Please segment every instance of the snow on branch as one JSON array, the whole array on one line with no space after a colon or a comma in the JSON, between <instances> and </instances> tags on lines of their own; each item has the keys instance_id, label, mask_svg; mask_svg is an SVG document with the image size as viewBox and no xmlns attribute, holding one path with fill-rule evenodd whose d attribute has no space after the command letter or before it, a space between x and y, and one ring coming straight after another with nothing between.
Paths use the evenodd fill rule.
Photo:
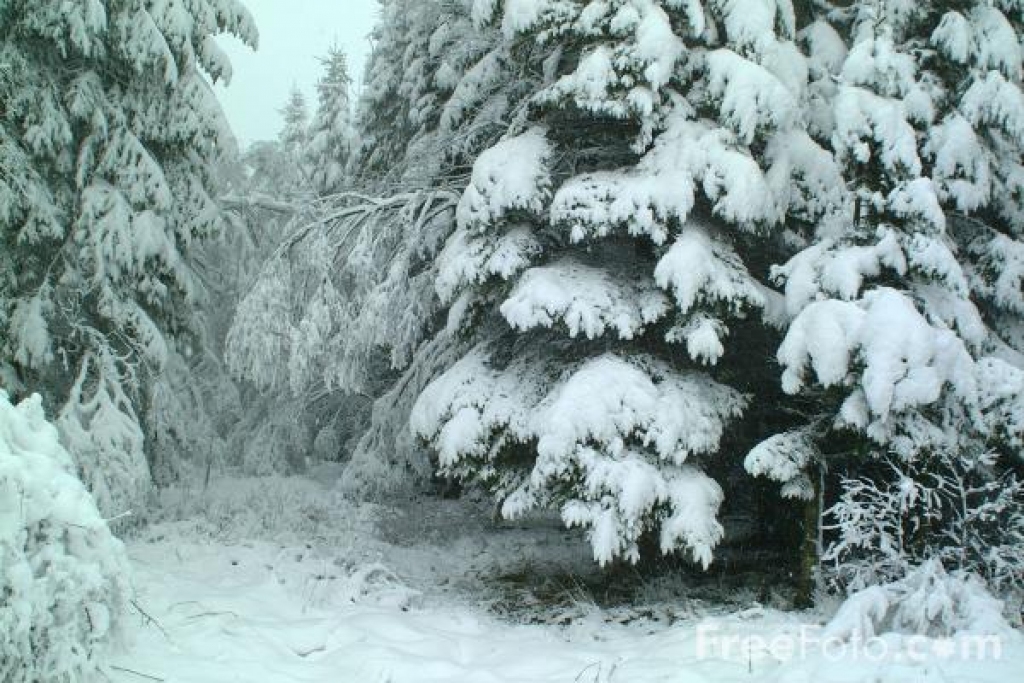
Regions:
<instances>
[{"instance_id":1,"label":"snow on branch","mask_svg":"<svg viewBox=\"0 0 1024 683\"><path fill-rule=\"evenodd\" d=\"M766 41L774 39L776 27L782 28L782 36L791 36L795 34L796 28L795 12L791 0L710 0L710 4L723 16L726 32L730 41L746 46L762 46Z\"/></svg>"},{"instance_id":2,"label":"snow on branch","mask_svg":"<svg viewBox=\"0 0 1024 683\"><path fill-rule=\"evenodd\" d=\"M901 276L907 269L906 257L894 232L879 228L875 242L867 245L838 245L832 240L826 238L800 252L784 265L772 267L772 278L785 284L786 307L789 313L794 316L815 300L829 296L844 300L851 300L858 297L866 281L880 275L886 268Z\"/></svg>"},{"instance_id":3,"label":"snow on branch","mask_svg":"<svg viewBox=\"0 0 1024 683\"><path fill-rule=\"evenodd\" d=\"M569 258L550 265L532 268L524 272L515 288L499 309L512 328L525 331L538 327L551 327L557 321L563 323L573 339L581 334L590 339L598 338L613 329L620 339L631 339L640 335L645 327L662 318L670 308L666 296L645 281L623 280L605 269L588 266Z\"/></svg>"},{"instance_id":4,"label":"snow on branch","mask_svg":"<svg viewBox=\"0 0 1024 683\"><path fill-rule=\"evenodd\" d=\"M860 87L844 86L839 89L834 108L836 115L836 126L832 141L839 159L850 159L860 164L867 164L871 160L873 148L879 156L878 161L886 172L896 179L919 176L923 168L918 153L916 132L907 119L907 113L902 103L877 95Z\"/></svg>"},{"instance_id":5,"label":"snow on branch","mask_svg":"<svg viewBox=\"0 0 1024 683\"><path fill-rule=\"evenodd\" d=\"M888 287L869 291L858 301L823 300L808 305L794 320L778 352L779 361L784 366L783 387L787 393L797 393L807 381L807 369L812 371L814 380L824 387L844 386L852 391L843 407L842 418L849 425L866 431L879 442L886 442L892 423L890 416L937 402L948 386L970 406L976 399L977 391L973 360L961 340L951 330L933 325L917 309L913 301L904 294Z\"/></svg>"},{"instance_id":6,"label":"snow on branch","mask_svg":"<svg viewBox=\"0 0 1024 683\"><path fill-rule=\"evenodd\" d=\"M511 518L537 507L560 507L566 524L586 526L597 560L603 564L617 557L638 558L637 540L645 528L660 529L663 551L687 548L696 560L707 565L722 532L715 515L722 498L721 490L690 458L717 450L727 422L741 414L747 400L739 393L699 373L681 373L650 357L606 354L563 367L554 361L521 356L504 368L495 367L486 348L476 348L425 389L412 410L412 431L430 442L438 452L442 471L461 477L478 476L504 499L503 514ZM518 470L495 469L513 453L535 448L535 455Z\"/></svg>"},{"instance_id":7,"label":"snow on branch","mask_svg":"<svg viewBox=\"0 0 1024 683\"><path fill-rule=\"evenodd\" d=\"M472 178L459 203L456 214L458 227L468 230L483 230L494 226L507 216L515 212L523 212L535 215L541 213L550 195L551 177L547 164L552 151L542 129L535 128L519 136L501 141L481 154L474 164Z\"/></svg>"},{"instance_id":8,"label":"snow on branch","mask_svg":"<svg viewBox=\"0 0 1024 683\"><path fill-rule=\"evenodd\" d=\"M783 82L767 69L727 49L719 49L710 53L707 58L710 72L709 89L711 95L721 99L721 118L735 132L743 143L749 144L757 132L789 127L797 115L799 93L790 91Z\"/></svg>"},{"instance_id":9,"label":"snow on branch","mask_svg":"<svg viewBox=\"0 0 1024 683\"><path fill-rule=\"evenodd\" d=\"M813 483L808 475L809 468L821 460L821 455L808 430L802 429L780 433L772 436L755 446L745 457L744 466L747 472L753 476L764 476L782 485L781 493L782 497L810 500L814 497Z\"/></svg>"},{"instance_id":10,"label":"snow on branch","mask_svg":"<svg viewBox=\"0 0 1024 683\"><path fill-rule=\"evenodd\" d=\"M712 203L715 214L727 221L747 227L778 222L782 216L775 192L755 160L737 146L729 132L704 122L691 120L681 111L669 117L667 128L635 167L584 174L568 179L557 191L551 205L550 219L553 224L565 226L574 242L603 237L623 228L631 235L645 235L658 245L668 240L672 226L685 224L696 202L698 187Z\"/></svg>"},{"instance_id":11,"label":"snow on branch","mask_svg":"<svg viewBox=\"0 0 1024 683\"><path fill-rule=\"evenodd\" d=\"M1019 636L1003 616L1001 602L991 595L977 576L961 571L947 572L939 559L931 559L916 567L901 579L861 590L848 599L825 628L824 635L832 639L863 643L879 634L900 633L946 638L969 635L980 636L1002 636L1017 640Z\"/></svg>"},{"instance_id":12,"label":"snow on branch","mask_svg":"<svg viewBox=\"0 0 1024 683\"><path fill-rule=\"evenodd\" d=\"M712 236L711 232L698 224L691 222L686 225L673 244L658 263L654 275L658 285L672 294L680 313L686 313L699 303L720 303L737 310L749 307L758 308L765 304L761 288L747 270L741 259L727 243Z\"/></svg>"},{"instance_id":13,"label":"snow on branch","mask_svg":"<svg viewBox=\"0 0 1024 683\"><path fill-rule=\"evenodd\" d=\"M465 288L472 285L482 284L492 277L499 277L506 280L523 271L544 250L530 225L517 223L504 232L488 232L484 234L474 234L465 229L457 229L448 240L438 259L438 274L434 285L442 302L449 303Z\"/></svg>"}]
</instances>

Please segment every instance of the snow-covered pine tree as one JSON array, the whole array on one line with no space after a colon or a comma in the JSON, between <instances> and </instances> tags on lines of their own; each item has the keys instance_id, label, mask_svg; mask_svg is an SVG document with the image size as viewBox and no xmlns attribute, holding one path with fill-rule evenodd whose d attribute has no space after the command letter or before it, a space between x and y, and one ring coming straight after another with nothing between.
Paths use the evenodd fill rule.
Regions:
<instances>
[{"instance_id":1,"label":"snow-covered pine tree","mask_svg":"<svg viewBox=\"0 0 1024 683\"><path fill-rule=\"evenodd\" d=\"M529 118L512 122L504 139L478 157L457 211L458 228L441 253L437 292L450 305L448 322L473 348L422 393L412 415L413 429L436 448L442 472L489 486L510 518L540 507L559 510L566 525L585 527L598 562L638 558L643 536L655 537L662 552L685 551L706 567L723 532L717 517L724 489L708 472L729 455L723 439L751 400L737 388L753 346L743 326L765 335L763 319L773 320L778 298L758 280L767 275L767 256L784 241L783 221L814 223L825 214L840 177L830 155L804 131L808 64L794 44L795 16L789 0L716 0L697 2L637 0L579 3L560 0L476 0L472 16L482 25L498 25L509 45L547 47L547 58L533 67L544 75L544 84L532 94Z\"/></svg>"},{"instance_id":2,"label":"snow-covered pine tree","mask_svg":"<svg viewBox=\"0 0 1024 683\"><path fill-rule=\"evenodd\" d=\"M352 156L350 173L361 185L395 193L403 189L429 187L436 184L457 185L472 164L473 157L502 131L536 77L511 63L508 47L495 27L474 26L471 15L472 0L382 0L381 17L373 34L374 48L367 66L356 118L360 138ZM514 70L520 78L509 76Z\"/></svg>"},{"instance_id":3,"label":"snow-covered pine tree","mask_svg":"<svg viewBox=\"0 0 1024 683\"><path fill-rule=\"evenodd\" d=\"M293 86L287 101L279 112L282 119L282 127L278 135L282 153L287 163L285 177L280 180L285 184L278 190L287 194L293 194L309 191L310 172L307 163L307 150L310 139L310 116L305 96L297 86Z\"/></svg>"},{"instance_id":4,"label":"snow-covered pine tree","mask_svg":"<svg viewBox=\"0 0 1024 683\"><path fill-rule=\"evenodd\" d=\"M901 572L939 545L965 542L956 528L963 503L975 513L997 504L1009 519L1024 506L1013 470L1020 471L1019 451L1023 397L1019 340L1012 339L1021 319L1021 201L1021 154L1024 149L1024 97L1021 92L1020 6L1016 3L905 2L888 0L835 7L803 32L811 58L815 103L810 116L814 133L831 147L844 176L839 201L809 237L807 247L774 274L785 287L787 312L792 319L779 353L785 391L814 395L821 411L802 428L767 439L748 456L748 470L780 480L787 493L801 498L815 495L808 474L829 463L852 468L835 511L837 540L832 552L848 585L898 578L878 569L895 566ZM892 538L881 530L887 524L907 533L900 560L891 563ZM859 511L879 520L872 535L851 520ZM863 491L867 480L879 495L857 498L851 491ZM961 566L980 567L964 546ZM918 524L921 505L932 515L927 526ZM993 570L1006 559L992 554Z\"/></svg>"},{"instance_id":5,"label":"snow-covered pine tree","mask_svg":"<svg viewBox=\"0 0 1024 683\"><path fill-rule=\"evenodd\" d=\"M186 343L194 302L202 294L188 260L192 245L220 229L220 212L208 193L211 164L233 141L207 79L229 79L230 66L214 37L227 31L254 45L257 35L249 14L237 0L167 0L155 3L66 2L13 0L0 5L0 255L0 374L17 394L29 387L41 392L49 406L63 406L65 437L77 435L82 443L69 444L88 480L117 476L82 454L105 452L103 463L121 459L118 472L144 472L138 421L144 382L160 370L170 348ZM139 503L135 475L110 485L121 490L98 503L105 514L117 514Z\"/></svg>"},{"instance_id":6,"label":"snow-covered pine tree","mask_svg":"<svg viewBox=\"0 0 1024 683\"><path fill-rule=\"evenodd\" d=\"M309 136L309 111L305 96L297 86L293 86L287 101L281 109L280 114L282 118L282 128L279 134L279 139L288 152L298 156L305 147Z\"/></svg>"},{"instance_id":7,"label":"snow-covered pine tree","mask_svg":"<svg viewBox=\"0 0 1024 683\"><path fill-rule=\"evenodd\" d=\"M350 95L351 79L349 74L346 54L341 48L333 47L325 58L321 60L324 71L317 85L318 106L310 127L307 151L307 160L315 192L320 196L336 193L344 187L346 169L353 142L353 128Z\"/></svg>"},{"instance_id":8,"label":"snow-covered pine tree","mask_svg":"<svg viewBox=\"0 0 1024 683\"><path fill-rule=\"evenodd\" d=\"M416 54L423 55L422 44L418 53L410 48L409 31L415 23L416 4L399 0L380 0L379 17L371 37L373 48L365 70L363 89L356 106L356 126L359 136L351 161L350 176L362 183L393 173L405 156L405 147L414 131L408 111L413 101L407 90L405 98L399 94L400 83L420 75L408 68L406 60ZM428 1L422 4L436 7L436 3Z\"/></svg>"}]
</instances>

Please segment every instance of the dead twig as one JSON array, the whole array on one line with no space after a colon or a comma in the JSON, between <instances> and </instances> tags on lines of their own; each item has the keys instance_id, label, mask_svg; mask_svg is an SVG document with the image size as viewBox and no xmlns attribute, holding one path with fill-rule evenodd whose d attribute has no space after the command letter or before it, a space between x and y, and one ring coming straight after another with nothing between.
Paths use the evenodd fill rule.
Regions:
<instances>
[{"instance_id":1,"label":"dead twig","mask_svg":"<svg viewBox=\"0 0 1024 683\"><path fill-rule=\"evenodd\" d=\"M133 674L133 675L153 681L162 682L167 679L139 672L128 668L110 665L110 668L116 671Z\"/></svg>"},{"instance_id":2,"label":"dead twig","mask_svg":"<svg viewBox=\"0 0 1024 683\"><path fill-rule=\"evenodd\" d=\"M600 662L592 662L592 663L583 668L576 676L573 683L580 683L582 678L587 672L597 666L597 672L596 676L594 680L597 680L600 676L601 671L602 667Z\"/></svg>"},{"instance_id":3,"label":"dead twig","mask_svg":"<svg viewBox=\"0 0 1024 683\"><path fill-rule=\"evenodd\" d=\"M148 613L133 599L130 604L136 609L146 622L155 626L169 642L171 639L169 634L163 626L153 617Z\"/></svg>"},{"instance_id":4,"label":"dead twig","mask_svg":"<svg viewBox=\"0 0 1024 683\"><path fill-rule=\"evenodd\" d=\"M229 615L236 619L240 618L238 614L232 611L208 611L186 617L187 620L193 620L207 617Z\"/></svg>"}]
</instances>

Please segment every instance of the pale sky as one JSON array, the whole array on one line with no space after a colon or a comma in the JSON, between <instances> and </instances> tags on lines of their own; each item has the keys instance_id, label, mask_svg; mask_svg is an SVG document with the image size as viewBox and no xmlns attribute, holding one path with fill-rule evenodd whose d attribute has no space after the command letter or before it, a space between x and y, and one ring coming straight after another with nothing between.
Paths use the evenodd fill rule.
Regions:
<instances>
[{"instance_id":1,"label":"pale sky","mask_svg":"<svg viewBox=\"0 0 1024 683\"><path fill-rule=\"evenodd\" d=\"M305 94L312 114L316 104L315 84L322 70L318 58L325 55L334 43L345 50L349 58L350 72L358 87L370 46L368 36L374 25L378 10L377 0L242 0L255 18L260 34L259 50L254 53L232 38L221 38L219 42L231 58L235 76L227 89L218 84L216 91L241 145L276 137L281 125L279 110L284 104L294 83Z\"/></svg>"}]
</instances>

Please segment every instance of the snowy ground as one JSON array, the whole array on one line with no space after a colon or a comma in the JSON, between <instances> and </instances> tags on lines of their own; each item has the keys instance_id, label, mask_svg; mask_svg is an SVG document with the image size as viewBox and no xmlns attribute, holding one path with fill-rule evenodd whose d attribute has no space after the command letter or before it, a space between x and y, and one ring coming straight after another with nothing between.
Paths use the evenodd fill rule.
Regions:
<instances>
[{"instance_id":1,"label":"snowy ground","mask_svg":"<svg viewBox=\"0 0 1024 683\"><path fill-rule=\"evenodd\" d=\"M835 652L788 658L754 644L787 635L796 637L804 625L821 622L821 614L786 612L760 607L746 594L737 594L729 608L688 595L682 586L651 585L634 606L599 606L584 581L592 568L587 544L552 524L494 525L484 516L465 517L467 503L436 500L392 507L350 502L331 493L331 471L325 470L314 479L229 481L204 494L179 491L166 494L161 518L127 546L136 572L139 614L137 638L109 674L115 683L157 680L169 683L286 682L528 682L761 681L954 682L1015 680L1024 668L1024 648L1019 639L1004 643L1001 655L982 664L960 656L914 658L907 643L893 635L882 659L847 650L841 662ZM711 639L717 635L747 637L743 644ZM567 577L575 571L583 576L576 588Z\"/></svg>"}]
</instances>

